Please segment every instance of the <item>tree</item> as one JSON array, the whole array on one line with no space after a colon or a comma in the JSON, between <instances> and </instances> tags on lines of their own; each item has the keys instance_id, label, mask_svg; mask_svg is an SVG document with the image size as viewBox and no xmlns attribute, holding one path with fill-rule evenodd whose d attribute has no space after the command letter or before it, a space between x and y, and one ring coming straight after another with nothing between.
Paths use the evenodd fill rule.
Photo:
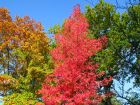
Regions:
<instances>
[{"instance_id":1,"label":"tree","mask_svg":"<svg viewBox=\"0 0 140 105\"><path fill-rule=\"evenodd\" d=\"M99 4L97 4L93 7L88 6L86 7L85 16L87 17L89 24L89 29L91 33L95 32L93 33L95 34L89 34L90 38L96 37L96 38L100 37L104 35L107 35L108 39L108 44L106 48L97 53L97 56L95 57L95 61L100 62L99 69L100 70L107 70L111 71L107 73L107 75L111 75L114 79L110 85L110 87L105 88L108 89L113 89L116 94L116 97L121 99L119 100L125 100L125 102L123 103L135 105L136 103L135 99L133 103L132 98L137 97L136 101L137 100L139 100L139 94L138 90L135 95L133 92L132 92L134 88L133 87L126 90L125 89L126 84L130 81L133 86L139 88L139 78L139 68L140 70L139 61L139 56L140 52L139 47L140 49L139 22L139 3L135 4L132 5L130 1L129 5L124 13L120 13L115 10L115 5L112 5L108 3L106 3L102 0L100 0ZM119 88L120 86L119 91L115 89L114 88L114 84L116 84L115 80L119 82L120 83ZM110 99L106 101L103 103L106 105L110 105L111 99ZM132 81L136 81L134 83L134 85Z\"/></svg>"},{"instance_id":2,"label":"tree","mask_svg":"<svg viewBox=\"0 0 140 105\"><path fill-rule=\"evenodd\" d=\"M101 79L101 78L104 74L104 72L99 72L97 71L98 65L97 63L93 61L90 57L96 55L96 53L106 46L107 40L106 36L102 37L98 39L91 39L87 37L88 31L88 26L87 20L84 15L80 12L80 8L81 7L77 6L74 9L73 14L65 21L63 31L59 34L55 35L56 41L56 48L53 49L51 54L55 63L55 66L54 73L46 77L46 79L40 91L41 95L42 93L42 98L45 103L46 104L53 105L62 104L71 105L92 104L96 105L99 104L102 100L104 98L110 94L110 92L105 93L101 92L99 94L98 89L101 87L109 84L109 83L112 79L109 75L108 77Z\"/></svg>"},{"instance_id":3,"label":"tree","mask_svg":"<svg viewBox=\"0 0 140 105\"><path fill-rule=\"evenodd\" d=\"M4 97L3 101L4 99L4 105L35 105L37 102L36 98L35 98L33 93L29 92L25 92L23 93L14 93L11 95L9 95L5 97Z\"/></svg>"},{"instance_id":4,"label":"tree","mask_svg":"<svg viewBox=\"0 0 140 105\"><path fill-rule=\"evenodd\" d=\"M46 34L43 29L42 25L40 23L36 22L28 17L29 16L22 17L24 18L16 17L13 21L9 14L8 10L3 8L0 8L0 72L1 70L0 79L0 89L1 95L6 96L8 97L7 98L11 97L12 98L14 96L7 96L8 95L15 94L13 95L18 97L19 99L20 95L24 94L25 98L22 98L26 100L26 95L28 95L23 93L26 92L30 92L35 97L32 99L36 99L38 97L36 93L36 91L40 88L46 74L48 74L53 71L51 71L52 65L49 54L50 49L49 44L49 40ZM4 104L9 104L12 99L10 100L5 102ZM7 100L6 98L5 96L5 100Z\"/></svg>"}]
</instances>

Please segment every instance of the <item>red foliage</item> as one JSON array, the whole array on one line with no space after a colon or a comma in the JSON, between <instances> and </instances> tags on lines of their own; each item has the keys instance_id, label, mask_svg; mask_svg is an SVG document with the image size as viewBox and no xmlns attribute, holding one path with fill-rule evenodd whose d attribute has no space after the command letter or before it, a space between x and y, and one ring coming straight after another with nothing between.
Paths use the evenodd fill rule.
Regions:
<instances>
[{"instance_id":1,"label":"red foliage","mask_svg":"<svg viewBox=\"0 0 140 105\"><path fill-rule=\"evenodd\" d=\"M104 95L106 94L98 94L98 88L103 85L107 85L111 79L106 78L102 81L97 80L97 77L104 75L104 73L102 72L97 74L96 71L99 65L89 58L92 56L95 56L96 52L102 49L106 43L108 38L104 37L100 38L102 39L91 39L87 37L88 25L89 27L87 20L84 16L80 11L80 7L76 6L72 15L66 20L64 25L64 29L62 33L64 35L56 35L56 44L57 44L56 48L52 50L52 56L55 62L56 66L53 74L47 77L40 91L43 97L42 97L46 105L56 105L60 104L71 105L91 105L89 104L98 105L101 101ZM101 40L105 40L103 44Z\"/></svg>"}]
</instances>

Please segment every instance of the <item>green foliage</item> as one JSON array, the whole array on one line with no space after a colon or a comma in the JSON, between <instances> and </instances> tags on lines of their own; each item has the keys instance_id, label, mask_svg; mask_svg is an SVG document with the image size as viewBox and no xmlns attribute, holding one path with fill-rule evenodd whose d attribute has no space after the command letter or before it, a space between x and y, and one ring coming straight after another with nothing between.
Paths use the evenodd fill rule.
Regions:
<instances>
[{"instance_id":1,"label":"green foliage","mask_svg":"<svg viewBox=\"0 0 140 105\"><path fill-rule=\"evenodd\" d=\"M117 69L117 66L112 66L116 64L117 59L119 59L119 56L115 53L122 49L121 48L129 46L128 40L127 40L123 34L123 32L124 30L119 26L124 23L122 23L120 18L120 14L115 11L114 6L104 2L105 1L102 1L94 7L87 6L85 14L88 20L90 25L89 30L90 33L95 33L93 34L89 34L90 38L95 37L97 38L102 36L103 35L107 35L108 37L108 45L106 49L98 53L96 58L95 58L97 62L100 62L100 70L103 70L110 69L110 67ZM121 31L122 29L123 31Z\"/></svg>"},{"instance_id":2,"label":"green foliage","mask_svg":"<svg viewBox=\"0 0 140 105\"><path fill-rule=\"evenodd\" d=\"M103 35L107 35L108 39L108 44L106 48L98 53L97 52L97 56L94 59L100 64L99 71L105 70L106 71L110 71L106 73L109 75L112 75L115 79L121 82L123 80L124 82L136 79L133 85L135 88L135 86L139 87L140 81L140 68L139 64L140 56L140 36L139 34L140 30L139 25L140 27L140 6L139 4L135 5L131 5L125 12L121 14L116 12L114 5L113 5L106 3L102 0L100 2L93 7L87 6L86 8L85 15L87 18L90 25L89 28L89 33L90 31L89 37L93 38L97 38L103 36ZM131 100L130 96L127 100L125 96L122 97L121 98L127 101ZM111 85L109 88L108 86L106 91L112 87L113 81ZM125 95L126 94L128 93L123 89L119 91L124 91ZM105 105L110 105L109 100L107 104L106 102ZM139 101L139 98L135 99ZM120 97L121 96L117 95L118 96Z\"/></svg>"},{"instance_id":3,"label":"green foliage","mask_svg":"<svg viewBox=\"0 0 140 105\"><path fill-rule=\"evenodd\" d=\"M5 105L34 105L37 101L38 95L36 94L37 90L41 88L41 85L44 79L45 75L49 74L53 72L52 70L54 67L53 61L51 60L50 51L51 50L56 47L55 39L51 39L51 42L49 43L48 39L43 31L42 26L38 23L33 21L28 17L22 18L18 17L13 21L7 9L0 8L0 13L0 68L0 72L5 73L0 75L0 90L4 96ZM105 71L107 76L111 75L118 81L123 83L122 80L130 81L134 79L133 86L139 89L140 85L140 4L130 5L125 12L121 13L117 12L114 5L104 2L104 0L100 0L100 2L93 7L86 6L85 15L88 21L89 25L89 32L88 37L93 38L98 38L104 35L108 36L108 43L106 47L95 55L97 56L92 58L99 63L99 71ZM128 93L128 91L123 90L119 89L129 95L129 97L119 96L116 91L116 96L104 100L104 102L100 105L110 105L111 102L114 105L121 105L117 97L126 100L130 104L134 104L138 105L140 98L138 92ZM55 27L50 27L49 34L54 34L61 33L64 27L57 24L53 26ZM112 89L113 80L109 87L105 87L105 91ZM53 82L52 85L56 85Z\"/></svg>"},{"instance_id":4,"label":"green foliage","mask_svg":"<svg viewBox=\"0 0 140 105\"><path fill-rule=\"evenodd\" d=\"M5 98L7 97L5 105L11 105L12 99L14 103L14 105L17 100L17 105L28 105L28 102L34 105L34 102L31 100L27 100L34 97L31 96L33 95L36 100L40 96L36 94L39 88L40 88L45 76L48 74L52 73L52 69L53 65L49 54L50 52L49 41L47 36L43 29L41 24L32 20L27 16L23 17L24 18L16 17L14 21L11 18L7 9L0 8L0 60L0 66L2 74L0 74L0 91L4 97ZM18 104L18 103L17 99L22 102ZM22 98L20 100L20 96L21 98L23 95L23 101ZM28 95L28 91L29 93L30 91L29 96Z\"/></svg>"},{"instance_id":5,"label":"green foliage","mask_svg":"<svg viewBox=\"0 0 140 105\"><path fill-rule=\"evenodd\" d=\"M61 30L61 26L59 24L55 24L54 26L49 28L49 30L48 30L50 34L55 34L60 32Z\"/></svg>"},{"instance_id":6,"label":"green foliage","mask_svg":"<svg viewBox=\"0 0 140 105\"><path fill-rule=\"evenodd\" d=\"M114 105L122 105L121 102L116 99L117 98L113 96L112 98L111 96L111 104ZM105 105L105 102L108 100L104 99L102 103L99 105Z\"/></svg>"},{"instance_id":7,"label":"green foliage","mask_svg":"<svg viewBox=\"0 0 140 105\"><path fill-rule=\"evenodd\" d=\"M34 105L38 102L37 101L35 98L33 93L28 92L24 92L22 93L14 93L11 95L9 95L3 98L4 104L5 105Z\"/></svg>"}]
</instances>

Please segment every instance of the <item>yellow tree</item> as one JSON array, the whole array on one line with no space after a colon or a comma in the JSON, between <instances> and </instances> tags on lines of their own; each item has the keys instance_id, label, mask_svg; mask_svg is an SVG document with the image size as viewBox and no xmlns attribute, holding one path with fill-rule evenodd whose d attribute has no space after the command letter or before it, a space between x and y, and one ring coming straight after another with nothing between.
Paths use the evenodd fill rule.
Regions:
<instances>
[{"instance_id":1,"label":"yellow tree","mask_svg":"<svg viewBox=\"0 0 140 105\"><path fill-rule=\"evenodd\" d=\"M27 92L28 91L34 94L35 94L38 89L39 89L44 77L47 73L51 72L51 68L52 66L49 54L49 40L46 34L43 29L42 25L38 22L35 21L27 16L23 17L24 18L16 17L13 21L9 14L8 10L4 8L0 8L0 72L1 70L0 79L0 86L1 86L0 90L2 93L2 95L5 95L13 93L20 93L25 91ZM1 82L4 81L6 82ZM15 81L17 82L12 82Z\"/></svg>"}]
</instances>

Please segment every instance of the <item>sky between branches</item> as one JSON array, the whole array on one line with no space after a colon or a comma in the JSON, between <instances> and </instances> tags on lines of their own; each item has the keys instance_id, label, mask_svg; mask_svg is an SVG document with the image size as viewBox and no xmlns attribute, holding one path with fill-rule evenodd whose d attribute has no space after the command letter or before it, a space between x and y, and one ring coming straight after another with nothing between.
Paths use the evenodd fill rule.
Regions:
<instances>
[{"instance_id":1,"label":"sky between branches","mask_svg":"<svg viewBox=\"0 0 140 105\"><path fill-rule=\"evenodd\" d=\"M41 22L43 25L45 29L45 31L47 31L49 27L50 27L56 24L62 24L65 18L66 19L72 12L73 8L76 4L80 4L82 12L83 11L84 11L86 5L94 5L98 3L99 1L100 0L0 0L0 7L3 7L8 8L12 17L18 16L22 17L24 16L28 16L32 18L37 21ZM116 2L116 0L106 0L104 1L108 2L112 4L115 4ZM124 0L118 0L119 4L123 5L124 4ZM90 2L92 1L92 3Z\"/></svg>"}]
</instances>

